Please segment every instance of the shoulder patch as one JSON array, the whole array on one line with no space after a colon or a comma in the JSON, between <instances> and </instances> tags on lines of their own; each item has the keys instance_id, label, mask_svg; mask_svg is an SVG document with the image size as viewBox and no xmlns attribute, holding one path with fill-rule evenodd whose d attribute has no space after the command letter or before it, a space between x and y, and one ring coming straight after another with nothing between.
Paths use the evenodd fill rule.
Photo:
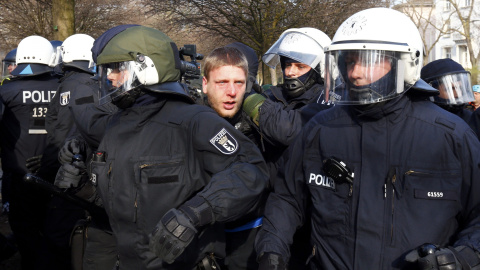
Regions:
<instances>
[{"instance_id":1,"label":"shoulder patch","mask_svg":"<svg viewBox=\"0 0 480 270\"><path fill-rule=\"evenodd\" d=\"M68 92L64 92L60 94L60 104L61 106L65 106L69 104L70 95L70 91L66 91Z\"/></svg>"},{"instance_id":2,"label":"shoulder patch","mask_svg":"<svg viewBox=\"0 0 480 270\"><path fill-rule=\"evenodd\" d=\"M238 148L238 144L235 138L224 128L219 132L211 139L210 138L210 143L216 147L221 153L229 155L235 153Z\"/></svg>"}]
</instances>

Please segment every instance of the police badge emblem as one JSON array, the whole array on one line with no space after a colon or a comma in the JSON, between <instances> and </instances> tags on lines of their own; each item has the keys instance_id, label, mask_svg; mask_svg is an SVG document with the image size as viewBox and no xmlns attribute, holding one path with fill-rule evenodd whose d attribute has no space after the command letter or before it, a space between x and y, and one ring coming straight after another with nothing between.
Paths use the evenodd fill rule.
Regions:
<instances>
[{"instance_id":1,"label":"police badge emblem","mask_svg":"<svg viewBox=\"0 0 480 270\"><path fill-rule=\"evenodd\" d=\"M224 128L214 136L209 142L213 145L221 152L228 155L233 154L238 148L238 144L234 137Z\"/></svg>"},{"instance_id":2,"label":"police badge emblem","mask_svg":"<svg viewBox=\"0 0 480 270\"><path fill-rule=\"evenodd\" d=\"M69 104L70 95L70 91L62 93L60 95L60 104L61 106L65 106Z\"/></svg>"}]
</instances>

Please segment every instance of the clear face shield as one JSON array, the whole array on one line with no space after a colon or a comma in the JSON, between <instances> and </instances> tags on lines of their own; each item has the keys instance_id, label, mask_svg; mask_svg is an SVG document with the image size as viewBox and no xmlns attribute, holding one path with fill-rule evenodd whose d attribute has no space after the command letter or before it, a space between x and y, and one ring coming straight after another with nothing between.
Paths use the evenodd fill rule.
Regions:
<instances>
[{"instance_id":1,"label":"clear face shield","mask_svg":"<svg viewBox=\"0 0 480 270\"><path fill-rule=\"evenodd\" d=\"M6 60L2 61L2 78L11 77L10 73L16 68L16 63L12 61L4 61Z\"/></svg>"},{"instance_id":2,"label":"clear face shield","mask_svg":"<svg viewBox=\"0 0 480 270\"><path fill-rule=\"evenodd\" d=\"M284 56L292 59L304 64L309 65L313 70L320 63L323 53L319 53L315 54L315 52L323 52L323 47L316 41L310 37L300 32L289 32L281 37L265 54L262 58L263 62L273 69L280 63L280 56Z\"/></svg>"},{"instance_id":3,"label":"clear face shield","mask_svg":"<svg viewBox=\"0 0 480 270\"><path fill-rule=\"evenodd\" d=\"M391 99L399 95L405 91L404 80L404 63L400 58L400 53L381 50L339 50L326 53L326 64L325 81L326 89L325 102L347 105L355 105L376 103Z\"/></svg>"},{"instance_id":4,"label":"clear face shield","mask_svg":"<svg viewBox=\"0 0 480 270\"><path fill-rule=\"evenodd\" d=\"M474 100L474 97L471 85L470 76L469 72L463 72L459 73L455 73L449 74L432 79L434 80L429 80L429 84L433 87L439 90L440 94L434 97L431 97L432 101L439 104L454 105L460 105L465 104Z\"/></svg>"},{"instance_id":5,"label":"clear face shield","mask_svg":"<svg viewBox=\"0 0 480 270\"><path fill-rule=\"evenodd\" d=\"M99 104L102 105L112 101L114 99L141 85L141 84L138 78L139 74L137 73L143 71L139 71L134 67L136 66L134 61L125 61L127 62L122 62L103 64L98 66L100 88L99 93ZM147 72L144 69L143 72Z\"/></svg>"}]
</instances>

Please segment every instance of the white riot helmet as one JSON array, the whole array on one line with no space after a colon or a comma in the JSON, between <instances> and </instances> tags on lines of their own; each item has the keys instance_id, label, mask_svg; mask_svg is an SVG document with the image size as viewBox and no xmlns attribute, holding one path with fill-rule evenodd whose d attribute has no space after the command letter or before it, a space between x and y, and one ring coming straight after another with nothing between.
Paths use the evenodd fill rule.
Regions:
<instances>
[{"instance_id":1,"label":"white riot helmet","mask_svg":"<svg viewBox=\"0 0 480 270\"><path fill-rule=\"evenodd\" d=\"M55 64L55 54L54 49L50 42L46 39L40 36L34 36L25 37L19 44L17 48L16 61L17 67L10 73L14 76L28 76L37 75L49 72L51 72Z\"/></svg>"},{"instance_id":2,"label":"white riot helmet","mask_svg":"<svg viewBox=\"0 0 480 270\"><path fill-rule=\"evenodd\" d=\"M91 36L84 34L75 34L70 36L64 41L62 45L57 48L57 60L56 60L58 64L63 63L63 66L75 67L90 73L95 73L95 65L93 62L91 49L95 40Z\"/></svg>"},{"instance_id":3,"label":"white riot helmet","mask_svg":"<svg viewBox=\"0 0 480 270\"><path fill-rule=\"evenodd\" d=\"M399 96L415 84L420 78L420 71L423 65L423 43L417 28L410 18L400 12L386 8L372 8L356 13L343 22L337 31L330 46L325 48L326 58L326 68L325 81L327 93L325 97L326 101L342 104L367 104L376 103Z\"/></svg>"},{"instance_id":4,"label":"white riot helmet","mask_svg":"<svg viewBox=\"0 0 480 270\"><path fill-rule=\"evenodd\" d=\"M308 27L302 28L292 28L283 32L280 37L270 48L264 55L262 58L263 62L273 69L280 63L280 56L287 57L309 66L320 74L323 79L324 75L324 48L331 44L331 39L323 32L317 29ZM319 66L320 70L315 69Z\"/></svg>"}]
</instances>

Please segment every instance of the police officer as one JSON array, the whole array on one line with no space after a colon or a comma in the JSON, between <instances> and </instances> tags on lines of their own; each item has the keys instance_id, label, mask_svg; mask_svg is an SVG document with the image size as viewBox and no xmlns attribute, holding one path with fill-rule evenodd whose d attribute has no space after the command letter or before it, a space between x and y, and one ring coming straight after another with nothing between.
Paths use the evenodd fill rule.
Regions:
<instances>
[{"instance_id":1,"label":"police officer","mask_svg":"<svg viewBox=\"0 0 480 270\"><path fill-rule=\"evenodd\" d=\"M198 264L209 266L224 252L223 224L236 219L258 207L258 199L263 192L268 176L265 164L260 153L250 141L210 109L204 106L194 105L185 87L178 83L180 76L180 59L175 45L169 37L157 30L142 26L133 26L113 35L108 33L105 39L94 41L101 49L96 61L100 70L101 103L112 101L120 110L109 123L105 134L91 164L91 180L97 184L96 188L106 210L116 239L120 268L133 269L192 269Z\"/></svg>"},{"instance_id":2,"label":"police officer","mask_svg":"<svg viewBox=\"0 0 480 270\"><path fill-rule=\"evenodd\" d=\"M469 122L472 112L464 108L468 103L474 100L470 77L470 73L463 68L460 64L449 58L446 58L433 61L424 66L421 71L421 78L435 88L439 90L440 95L430 98L434 103L463 119L465 122Z\"/></svg>"},{"instance_id":3,"label":"police officer","mask_svg":"<svg viewBox=\"0 0 480 270\"><path fill-rule=\"evenodd\" d=\"M11 76L11 72L15 69L16 65L16 53L17 49L16 48L8 52L2 61L2 75L3 79L12 77Z\"/></svg>"},{"instance_id":4,"label":"police officer","mask_svg":"<svg viewBox=\"0 0 480 270\"><path fill-rule=\"evenodd\" d=\"M271 86L263 95L255 93L247 97L244 102L243 109L251 118L253 122L252 126L257 130L262 142L259 146L262 150L270 170L270 188L275 190L275 181L279 159L287 147L299 133L304 124L319 111L330 108L330 104L318 104L323 100L324 84L323 80L324 68L324 47L330 45L331 41L327 35L318 29L306 27L304 28L294 28L286 30L265 54L262 58L263 62L274 69L279 63L282 68L284 83L278 86ZM300 269L305 268L306 251L310 249L308 244L309 230L308 224L295 235L295 245L290 263L291 268Z\"/></svg>"},{"instance_id":5,"label":"police officer","mask_svg":"<svg viewBox=\"0 0 480 270\"><path fill-rule=\"evenodd\" d=\"M76 92L92 92L91 87L97 88L96 81L91 79L94 73L94 68L91 51L93 45L94 39L88 35L82 34L76 34L69 37L61 44L57 48L57 53L56 62L57 72L61 72L62 76L60 84L54 97L49 104L48 111L46 118L46 129L48 133L48 144L41 158L40 166L37 172L38 175L53 182L60 166L58 158L59 151L63 146L67 138L78 134L75 123L69 108L70 100L71 96ZM56 264L54 268L61 269L68 269L71 267L70 238L72 229L77 221L85 217L85 212L82 208L64 200L58 197L53 197L48 209L45 229L45 233L49 246L54 257L52 261Z\"/></svg>"},{"instance_id":6,"label":"police officer","mask_svg":"<svg viewBox=\"0 0 480 270\"><path fill-rule=\"evenodd\" d=\"M260 258L260 269L285 269L285 259L289 257L289 247L294 232L304 221L312 224L311 242L313 246L309 263L312 269L413 269L416 265L423 269L460 269L461 265L478 266L480 216L476 213L480 206L480 197L478 193L480 168L479 142L466 123L427 100L428 96L439 92L420 79L423 45L416 26L407 16L395 10L383 8L374 8L358 12L341 24L326 52L326 102L334 101L337 105L314 116L290 148L276 188L267 201L263 226L257 237L256 248ZM307 219L307 209L312 217Z\"/></svg>"},{"instance_id":7,"label":"police officer","mask_svg":"<svg viewBox=\"0 0 480 270\"><path fill-rule=\"evenodd\" d=\"M27 158L40 155L46 147L47 141L45 126L45 117L48 111L48 104L53 97L58 86L58 80L50 75L54 64L55 54L52 45L45 38L38 36L28 36L18 44L16 58L17 67L10 73L15 77L1 87L0 98L5 108L0 130L1 135L2 163L5 173L11 177L11 188L9 221L20 251L23 269L49 269L50 265L46 261L49 254L41 254L47 250L41 246L44 242L42 227L45 219L45 213L48 196L23 183L23 176L27 173L26 162Z\"/></svg>"}]
</instances>

